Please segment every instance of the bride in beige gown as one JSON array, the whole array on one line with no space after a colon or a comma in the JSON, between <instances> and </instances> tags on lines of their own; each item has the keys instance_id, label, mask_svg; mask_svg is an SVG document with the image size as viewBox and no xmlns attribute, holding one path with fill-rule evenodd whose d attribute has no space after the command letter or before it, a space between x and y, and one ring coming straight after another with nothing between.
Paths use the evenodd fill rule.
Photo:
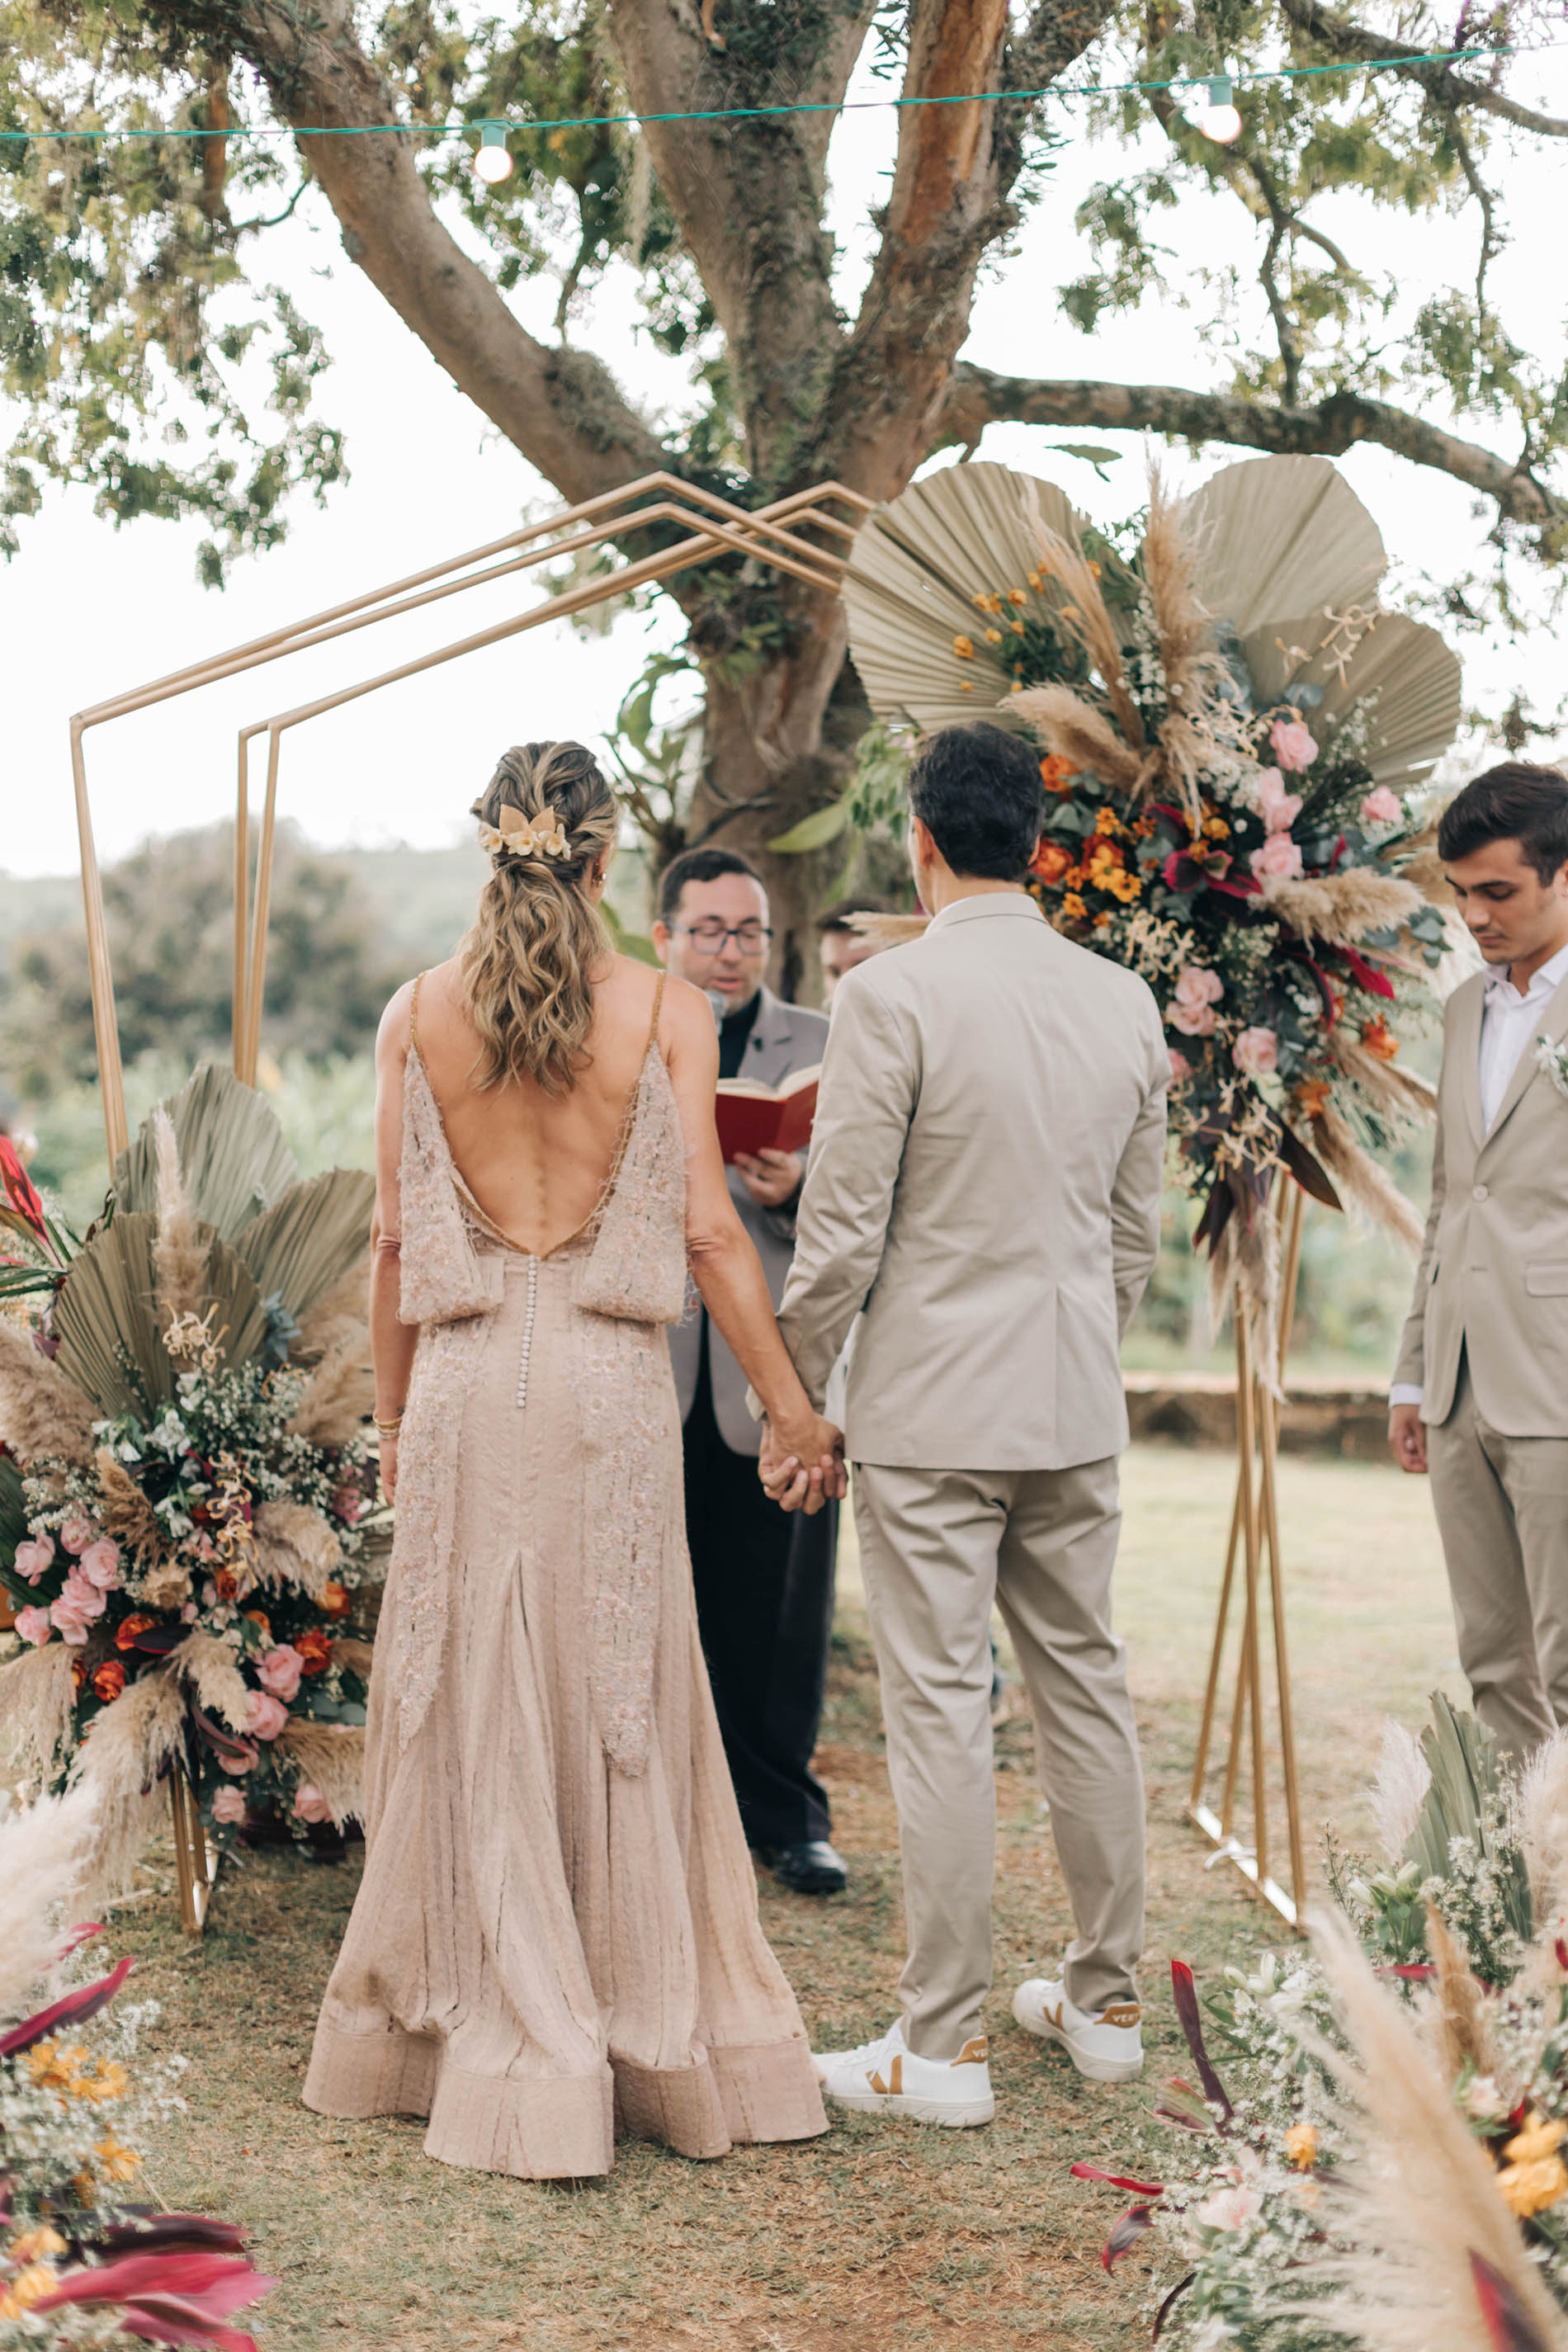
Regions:
<instances>
[{"instance_id":1,"label":"bride in beige gown","mask_svg":"<svg viewBox=\"0 0 1568 2352\"><path fill-rule=\"evenodd\" d=\"M559 742L510 751L475 811L495 869L464 947L392 1000L377 1038L377 1196L371 1318L384 1477L398 1513L369 1699L365 1874L321 2011L303 2098L323 2114L426 2116L426 2152L447 2163L542 2179L607 2173L617 2129L705 2158L742 2143L818 2135L826 2122L795 2001L760 1928L754 1883L700 1652L683 1522L680 1433L664 1327L680 1317L688 1272L816 1491L842 1486L833 1431L812 1413L778 1336L760 1265L730 1202L712 1118L718 1040L700 993L614 951L597 908L615 844L617 810L588 752Z\"/></svg>"}]
</instances>

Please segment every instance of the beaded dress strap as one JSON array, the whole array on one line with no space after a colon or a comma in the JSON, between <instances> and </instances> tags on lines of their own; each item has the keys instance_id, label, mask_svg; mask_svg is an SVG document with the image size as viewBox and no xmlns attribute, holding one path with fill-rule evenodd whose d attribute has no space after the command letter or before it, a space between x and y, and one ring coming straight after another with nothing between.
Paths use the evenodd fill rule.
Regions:
<instances>
[{"instance_id":1,"label":"beaded dress strap","mask_svg":"<svg viewBox=\"0 0 1568 2352\"><path fill-rule=\"evenodd\" d=\"M410 1028L410 1045L422 1060L417 1036L417 1008L419 994L426 973L422 971L413 982L409 1010Z\"/></svg>"},{"instance_id":2,"label":"beaded dress strap","mask_svg":"<svg viewBox=\"0 0 1568 2352\"><path fill-rule=\"evenodd\" d=\"M663 997L668 972L661 966L657 981L648 1040L644 1058L657 1045Z\"/></svg>"}]
</instances>

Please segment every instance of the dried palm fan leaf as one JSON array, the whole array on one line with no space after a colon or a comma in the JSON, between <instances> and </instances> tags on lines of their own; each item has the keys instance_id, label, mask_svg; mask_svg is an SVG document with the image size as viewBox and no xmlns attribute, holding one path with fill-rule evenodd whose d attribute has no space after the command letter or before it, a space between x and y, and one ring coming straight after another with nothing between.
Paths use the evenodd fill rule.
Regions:
<instances>
[{"instance_id":1,"label":"dried palm fan leaf","mask_svg":"<svg viewBox=\"0 0 1568 2352\"><path fill-rule=\"evenodd\" d=\"M1365 867L1349 866L1331 873L1291 879L1271 875L1262 878L1263 898L1302 940L1332 945L1352 945L1372 933L1399 929L1417 912L1424 902L1420 888L1402 877Z\"/></svg>"},{"instance_id":2,"label":"dried palm fan leaf","mask_svg":"<svg viewBox=\"0 0 1568 2352\"><path fill-rule=\"evenodd\" d=\"M293 1718L276 1743L290 1759L306 1780L314 1785L326 1802L335 1826L341 1830L351 1821L363 1819L364 1732L363 1727Z\"/></svg>"},{"instance_id":3,"label":"dried palm fan leaf","mask_svg":"<svg viewBox=\"0 0 1568 2352\"><path fill-rule=\"evenodd\" d=\"M1543 2347L1561 2352L1568 2343L1563 2319L1529 2260L1516 2223L1497 2188L1494 2168L1456 2110L1450 2090L1394 1997L1381 1987L1347 1927L1335 1917L1313 1920L1311 1935L1356 2058L1315 2044L1315 2053L1338 2081L1359 2158L1343 2168L1358 2253L1324 2258L1310 2267L1334 2292L1333 2326L1373 2352L1494 2352L1496 2344L1477 2295L1474 2257L1491 2268ZM1317 2303L1305 2307L1321 2325L1325 2306Z\"/></svg>"},{"instance_id":4,"label":"dried palm fan leaf","mask_svg":"<svg viewBox=\"0 0 1568 2352\"><path fill-rule=\"evenodd\" d=\"M1098 676L1123 737L1135 750L1142 751L1147 740L1142 715L1127 686L1120 635L1107 606L1098 572L1084 551L1075 527L1070 536L1052 527L1040 510L1037 485L1026 480L1022 487L1026 507L1033 521L1040 556L1049 574L1066 594L1057 610L1061 623L1080 646Z\"/></svg>"},{"instance_id":5,"label":"dried palm fan leaf","mask_svg":"<svg viewBox=\"0 0 1568 2352\"><path fill-rule=\"evenodd\" d=\"M849 915L846 919L849 927L858 935L870 940L879 950L910 943L923 936L932 919L925 913L907 914L866 912Z\"/></svg>"},{"instance_id":6,"label":"dried palm fan leaf","mask_svg":"<svg viewBox=\"0 0 1568 2352\"><path fill-rule=\"evenodd\" d=\"M184 1087L163 1106L172 1122L185 1182L195 1214L229 1241L300 1179L299 1166L284 1139L277 1117L264 1097L226 1071L207 1064L199 1068ZM157 1162L153 1121L144 1122L136 1141L116 1160L113 1183L120 1210L153 1211L156 1205Z\"/></svg>"},{"instance_id":7,"label":"dried palm fan leaf","mask_svg":"<svg viewBox=\"0 0 1568 2352\"><path fill-rule=\"evenodd\" d=\"M67 1906L73 1897L92 1838L94 1800L90 1790L79 1790L59 1798L44 1797L0 1815L0 1879L6 1895L0 1912L0 2024L21 2018L33 2004L34 1990L50 1974L60 1956Z\"/></svg>"},{"instance_id":8,"label":"dried palm fan leaf","mask_svg":"<svg viewBox=\"0 0 1568 2352\"><path fill-rule=\"evenodd\" d=\"M62 1642L51 1642L39 1648L27 1650L0 1669L0 1731L31 1782L41 1785L53 1779L69 1727L75 1703L72 1650Z\"/></svg>"},{"instance_id":9,"label":"dried palm fan leaf","mask_svg":"<svg viewBox=\"0 0 1568 2352\"><path fill-rule=\"evenodd\" d=\"M1347 1197L1414 1254L1420 1251L1424 1236L1424 1223L1411 1203L1354 1138L1344 1119L1327 1104L1311 1120L1313 1146L1320 1160Z\"/></svg>"},{"instance_id":10,"label":"dried palm fan leaf","mask_svg":"<svg viewBox=\"0 0 1568 2352\"><path fill-rule=\"evenodd\" d=\"M17 1324L0 1318L0 1440L23 1464L47 1457L84 1465L92 1459L94 1407L83 1390L35 1346L31 1333Z\"/></svg>"},{"instance_id":11,"label":"dried palm fan leaf","mask_svg":"<svg viewBox=\"0 0 1568 2352\"><path fill-rule=\"evenodd\" d=\"M82 1874L89 1892L111 1897L128 1887L141 1850L164 1814L164 1800L160 1780L180 1753L184 1733L186 1704L180 1684L164 1665L142 1675L97 1716L71 1769L70 1786L89 1789L95 1800L94 1835Z\"/></svg>"},{"instance_id":12,"label":"dried palm fan leaf","mask_svg":"<svg viewBox=\"0 0 1568 2352\"><path fill-rule=\"evenodd\" d=\"M1011 712L994 709L1008 695L1014 680L1003 659L1008 618L981 610L975 600L1018 592L1037 607L1042 592L1030 589L1029 575L1038 571L1040 551L1018 495L1019 475L984 461L947 469L911 486L862 525L854 541L843 590L852 656L873 710L881 719L911 720L925 732L989 716L1000 724L1016 725ZM1076 527L1073 511L1058 488L1036 483L1040 515L1050 528L1069 538ZM954 650L957 638L973 645L973 657L963 658ZM986 627L995 627L1003 645L987 645Z\"/></svg>"},{"instance_id":13,"label":"dried palm fan leaf","mask_svg":"<svg viewBox=\"0 0 1568 2352\"><path fill-rule=\"evenodd\" d=\"M1397 1870L1415 1829L1430 1786L1431 1771L1417 1738L1403 1725L1391 1717L1385 1722L1372 1795L1373 1810L1384 1861Z\"/></svg>"},{"instance_id":14,"label":"dried palm fan leaf","mask_svg":"<svg viewBox=\"0 0 1568 2352\"><path fill-rule=\"evenodd\" d=\"M1110 723L1101 711L1069 688L1059 684L1026 688L1010 699L1008 715L1027 721L1036 730L1047 751L1069 761L1075 770L1086 771L1130 797L1142 789L1151 772L1148 762Z\"/></svg>"},{"instance_id":15,"label":"dried palm fan leaf","mask_svg":"<svg viewBox=\"0 0 1568 2352\"><path fill-rule=\"evenodd\" d=\"M279 1586L295 1581L310 1600L318 1601L342 1560L342 1546L328 1519L310 1506L285 1501L269 1501L256 1508L253 1523L260 1582Z\"/></svg>"},{"instance_id":16,"label":"dried palm fan leaf","mask_svg":"<svg viewBox=\"0 0 1568 2352\"><path fill-rule=\"evenodd\" d=\"M156 1221L144 1212L121 1213L96 1234L74 1260L55 1303L51 1322L60 1343L56 1363L106 1418L133 1412L142 1418L174 1397L175 1369L163 1343L166 1318L157 1309ZM202 1304L215 1309L211 1325L230 1367L247 1361L268 1336L268 1318L253 1277L238 1257L208 1226L201 1227L208 1255Z\"/></svg>"},{"instance_id":17,"label":"dried palm fan leaf","mask_svg":"<svg viewBox=\"0 0 1568 2352\"><path fill-rule=\"evenodd\" d=\"M1261 705L1290 700L1303 684L1322 690L1310 714L1314 727L1359 705L1366 726L1364 756L1374 782L1405 793L1422 783L1453 740L1462 717L1462 671L1458 659L1436 631L1400 614L1373 610L1350 620L1331 609L1318 609L1242 635L1242 649Z\"/></svg>"},{"instance_id":18,"label":"dried palm fan leaf","mask_svg":"<svg viewBox=\"0 0 1568 2352\"><path fill-rule=\"evenodd\" d=\"M1372 604L1387 564L1383 541L1370 513L1330 460L1315 457L1271 457L1242 460L1221 469L1182 504L1182 523L1195 550L1195 591L1210 613L1230 625L1243 639L1280 614Z\"/></svg>"},{"instance_id":19,"label":"dried palm fan leaf","mask_svg":"<svg viewBox=\"0 0 1568 2352\"><path fill-rule=\"evenodd\" d=\"M251 1271L263 1299L279 1298L289 1317L299 1319L362 1259L368 1244L375 1190L374 1178L363 1171L335 1169L291 1187L274 1205L242 1229L233 1246Z\"/></svg>"},{"instance_id":20,"label":"dried palm fan leaf","mask_svg":"<svg viewBox=\"0 0 1568 2352\"><path fill-rule=\"evenodd\" d=\"M153 1255L157 1301L165 1319L202 1312L211 1228L205 1234L196 1219L181 1167L173 1122L165 1108L158 1106L152 1118L156 1178L156 1234Z\"/></svg>"}]
</instances>

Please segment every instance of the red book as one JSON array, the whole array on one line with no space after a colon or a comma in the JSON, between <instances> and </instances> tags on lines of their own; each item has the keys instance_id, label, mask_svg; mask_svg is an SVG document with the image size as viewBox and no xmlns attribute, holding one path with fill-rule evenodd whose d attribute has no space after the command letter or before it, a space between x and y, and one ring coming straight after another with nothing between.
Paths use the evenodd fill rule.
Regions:
<instances>
[{"instance_id":1,"label":"red book","mask_svg":"<svg viewBox=\"0 0 1568 2352\"><path fill-rule=\"evenodd\" d=\"M763 1150L798 1151L808 1142L815 1116L821 1065L795 1072L776 1089L748 1079L721 1079L716 1088L716 1119L724 1161L731 1164L739 1155L755 1156Z\"/></svg>"}]
</instances>

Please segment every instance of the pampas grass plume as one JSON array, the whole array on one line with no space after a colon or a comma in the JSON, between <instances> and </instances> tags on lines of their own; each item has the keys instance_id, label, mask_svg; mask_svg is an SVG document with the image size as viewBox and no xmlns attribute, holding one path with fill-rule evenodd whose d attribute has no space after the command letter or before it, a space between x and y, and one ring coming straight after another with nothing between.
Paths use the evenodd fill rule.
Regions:
<instances>
[{"instance_id":1,"label":"pampas grass plume","mask_svg":"<svg viewBox=\"0 0 1568 2352\"><path fill-rule=\"evenodd\" d=\"M166 1108L159 1106L153 1118L157 1170L157 1226L153 1255L160 1307L168 1317L200 1313L206 1289L209 1249L202 1237L180 1162L174 1125Z\"/></svg>"},{"instance_id":2,"label":"pampas grass plume","mask_svg":"<svg viewBox=\"0 0 1568 2352\"><path fill-rule=\"evenodd\" d=\"M1312 1120L1313 1147L1323 1167L1346 1195L1414 1254L1420 1252L1425 1226L1411 1203L1357 1142L1343 1118L1327 1105Z\"/></svg>"},{"instance_id":3,"label":"pampas grass plume","mask_svg":"<svg viewBox=\"0 0 1568 2352\"><path fill-rule=\"evenodd\" d=\"M86 1859L85 1882L92 1895L110 1899L128 1888L140 1853L163 1814L164 1800L160 1775L178 1753L184 1728L185 1699L179 1683L166 1666L142 1675L96 1717L72 1767L70 1785L90 1790L96 1801L94 1833Z\"/></svg>"},{"instance_id":4,"label":"pampas grass plume","mask_svg":"<svg viewBox=\"0 0 1568 2352\"><path fill-rule=\"evenodd\" d=\"M1008 698L1002 707L1036 728L1047 751L1131 796L1147 781L1146 763L1099 709L1065 685L1055 684L1029 688Z\"/></svg>"},{"instance_id":5,"label":"pampas grass plume","mask_svg":"<svg viewBox=\"0 0 1568 2352\"><path fill-rule=\"evenodd\" d=\"M1405 1846L1415 1827L1430 1785L1430 1768L1417 1738L1392 1717L1384 1724L1378 1764L1372 1791L1372 1805L1379 1842L1384 1859L1392 1869L1398 1867Z\"/></svg>"},{"instance_id":6,"label":"pampas grass plume","mask_svg":"<svg viewBox=\"0 0 1568 2352\"><path fill-rule=\"evenodd\" d=\"M342 1549L336 1535L322 1514L310 1506L282 1500L262 1503L254 1513L253 1526L260 1581L276 1587L295 1580L310 1600L319 1601L341 1561Z\"/></svg>"},{"instance_id":7,"label":"pampas grass plume","mask_svg":"<svg viewBox=\"0 0 1568 2352\"><path fill-rule=\"evenodd\" d=\"M167 1667L193 1685L199 1704L208 1715L218 1717L237 1732L245 1732L248 1727L251 1693L237 1665L235 1652L226 1642L205 1632L194 1631L168 1654Z\"/></svg>"},{"instance_id":8,"label":"pampas grass plume","mask_svg":"<svg viewBox=\"0 0 1568 2352\"><path fill-rule=\"evenodd\" d=\"M362 1727L318 1723L295 1717L279 1737L278 1744L296 1763L303 1779L314 1784L327 1802L333 1822L341 1830L348 1821L363 1819L364 1734Z\"/></svg>"},{"instance_id":9,"label":"pampas grass plume","mask_svg":"<svg viewBox=\"0 0 1568 2352\"><path fill-rule=\"evenodd\" d=\"M0 1883L5 1890L0 1911L0 2021L10 2022L28 2013L39 1987L58 1961L65 1932L75 1923L68 1911L93 1841L96 1800L91 1790L79 1788L60 1798L42 1797L28 1807L16 1806L0 1817Z\"/></svg>"},{"instance_id":10,"label":"pampas grass plume","mask_svg":"<svg viewBox=\"0 0 1568 2352\"><path fill-rule=\"evenodd\" d=\"M0 1438L24 1464L46 1458L57 1458L83 1465L92 1459L94 1408L89 1399L34 1344L30 1332L18 1324L0 1318Z\"/></svg>"},{"instance_id":11,"label":"pampas grass plume","mask_svg":"<svg viewBox=\"0 0 1568 2352\"><path fill-rule=\"evenodd\" d=\"M71 1652L63 1642L51 1642L38 1648L26 1650L0 1670L0 1730L31 1780L39 1785L53 1777L69 1723L75 1697Z\"/></svg>"}]
</instances>

